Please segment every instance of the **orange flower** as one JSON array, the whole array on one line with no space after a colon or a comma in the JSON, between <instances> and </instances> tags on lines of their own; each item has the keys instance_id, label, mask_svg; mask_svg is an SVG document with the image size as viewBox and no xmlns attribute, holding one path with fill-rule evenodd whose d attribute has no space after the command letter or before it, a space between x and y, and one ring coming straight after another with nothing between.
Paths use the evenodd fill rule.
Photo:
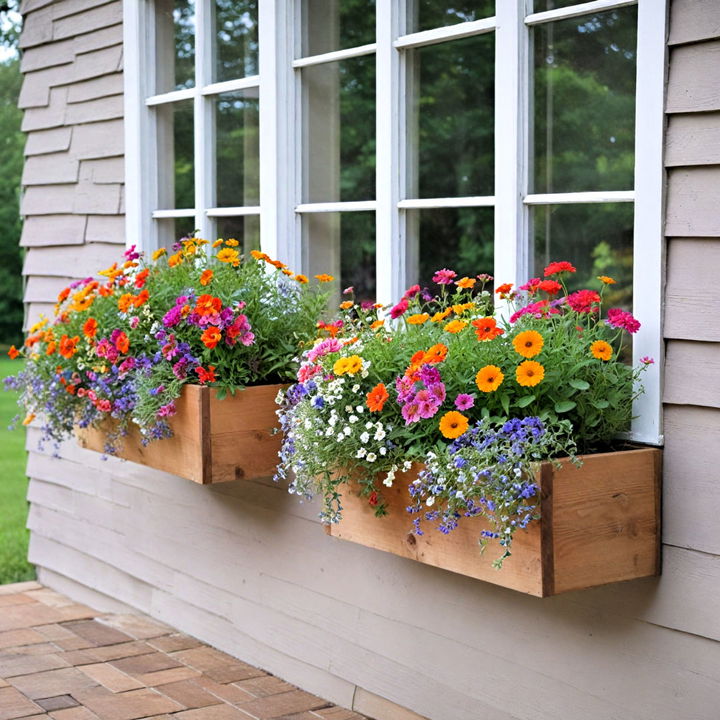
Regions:
<instances>
[{"instance_id":1,"label":"orange flower","mask_svg":"<svg viewBox=\"0 0 720 720\"><path fill-rule=\"evenodd\" d=\"M124 354L128 352L130 344L129 339L125 332L120 332L115 341L115 346L118 351Z\"/></svg>"},{"instance_id":2,"label":"orange flower","mask_svg":"<svg viewBox=\"0 0 720 720\"><path fill-rule=\"evenodd\" d=\"M377 320L370 324L370 329L375 330L383 326L385 322L384 318L379 320Z\"/></svg>"},{"instance_id":3,"label":"orange flower","mask_svg":"<svg viewBox=\"0 0 720 720\"><path fill-rule=\"evenodd\" d=\"M456 304L452 306L452 311L457 315L461 315L467 310L474 309L475 305L474 301L461 304Z\"/></svg>"},{"instance_id":4,"label":"orange flower","mask_svg":"<svg viewBox=\"0 0 720 720\"><path fill-rule=\"evenodd\" d=\"M208 294L204 294L198 297L195 308L196 313L201 316L205 316L219 313L222 307L222 301L218 298Z\"/></svg>"},{"instance_id":5,"label":"orange flower","mask_svg":"<svg viewBox=\"0 0 720 720\"><path fill-rule=\"evenodd\" d=\"M258 251L259 250L251 250L250 253L253 258L257 260L268 260L269 258L266 253Z\"/></svg>"},{"instance_id":6,"label":"orange flower","mask_svg":"<svg viewBox=\"0 0 720 720\"><path fill-rule=\"evenodd\" d=\"M205 269L201 275L199 280L201 285L206 286L212 281L214 273L209 269Z\"/></svg>"},{"instance_id":7,"label":"orange flower","mask_svg":"<svg viewBox=\"0 0 720 720\"><path fill-rule=\"evenodd\" d=\"M49 356L53 355L56 351L57 347L57 343L55 341L51 341L47 344L45 353L48 357Z\"/></svg>"},{"instance_id":8,"label":"orange flower","mask_svg":"<svg viewBox=\"0 0 720 720\"><path fill-rule=\"evenodd\" d=\"M307 284L309 281L307 277L307 276L301 274L297 274L294 279L299 283L302 284Z\"/></svg>"},{"instance_id":9,"label":"orange flower","mask_svg":"<svg viewBox=\"0 0 720 720\"><path fill-rule=\"evenodd\" d=\"M182 263L183 259L181 253L176 253L168 257L168 264L170 267L174 267Z\"/></svg>"},{"instance_id":10,"label":"orange flower","mask_svg":"<svg viewBox=\"0 0 720 720\"><path fill-rule=\"evenodd\" d=\"M491 317L486 317L474 320L470 323L477 329L475 330L478 341L488 341L492 340L500 335L504 334L504 330L498 327L495 319Z\"/></svg>"},{"instance_id":11,"label":"orange flower","mask_svg":"<svg viewBox=\"0 0 720 720\"><path fill-rule=\"evenodd\" d=\"M592 354L596 359L600 359L604 361L609 361L612 357L613 351L611 345L606 342L601 340L597 340L591 344L590 349Z\"/></svg>"},{"instance_id":12,"label":"orange flower","mask_svg":"<svg viewBox=\"0 0 720 720\"><path fill-rule=\"evenodd\" d=\"M526 360L517 367L516 372L516 380L521 386L530 387L537 385L543 380L545 373L544 367L538 362L531 360Z\"/></svg>"},{"instance_id":13,"label":"orange flower","mask_svg":"<svg viewBox=\"0 0 720 720\"><path fill-rule=\"evenodd\" d=\"M456 319L449 322L444 328L445 331L454 334L461 332L468 324L467 322L460 320Z\"/></svg>"},{"instance_id":14,"label":"orange flower","mask_svg":"<svg viewBox=\"0 0 720 720\"><path fill-rule=\"evenodd\" d=\"M57 299L58 303L62 303L63 301L67 299L70 293L70 288L66 286L59 294Z\"/></svg>"},{"instance_id":15,"label":"orange flower","mask_svg":"<svg viewBox=\"0 0 720 720\"><path fill-rule=\"evenodd\" d=\"M345 310L352 308L354 304L352 301L348 300L343 302L339 305L339 308Z\"/></svg>"},{"instance_id":16,"label":"orange flower","mask_svg":"<svg viewBox=\"0 0 720 720\"><path fill-rule=\"evenodd\" d=\"M464 277L454 283L458 286L463 289L468 289L473 288L476 283L476 279L467 277Z\"/></svg>"},{"instance_id":17,"label":"orange flower","mask_svg":"<svg viewBox=\"0 0 720 720\"><path fill-rule=\"evenodd\" d=\"M26 415L22 422L23 425L26 426L28 425L35 419L36 415L32 413Z\"/></svg>"},{"instance_id":18,"label":"orange flower","mask_svg":"<svg viewBox=\"0 0 720 720\"><path fill-rule=\"evenodd\" d=\"M61 355L67 359L71 359L77 351L76 346L79 341L79 337L70 338L69 336L63 335L60 340L60 346L59 351Z\"/></svg>"},{"instance_id":19,"label":"orange flower","mask_svg":"<svg viewBox=\"0 0 720 720\"><path fill-rule=\"evenodd\" d=\"M513 285L512 283L506 283L499 286L495 289L495 293L500 295L501 298L505 298L509 296L511 292Z\"/></svg>"},{"instance_id":20,"label":"orange flower","mask_svg":"<svg viewBox=\"0 0 720 720\"><path fill-rule=\"evenodd\" d=\"M82 312L90 308L95 300L93 295L86 296L82 293L77 293L73 298L73 302L70 309L75 312Z\"/></svg>"},{"instance_id":21,"label":"orange flower","mask_svg":"<svg viewBox=\"0 0 720 720\"><path fill-rule=\"evenodd\" d=\"M146 268L136 275L135 282L135 287L139 289L143 288L145 284L150 271Z\"/></svg>"},{"instance_id":22,"label":"orange flower","mask_svg":"<svg viewBox=\"0 0 720 720\"><path fill-rule=\"evenodd\" d=\"M383 383L379 383L366 395L366 405L371 412L381 412L385 403L389 397L386 387Z\"/></svg>"},{"instance_id":23,"label":"orange flower","mask_svg":"<svg viewBox=\"0 0 720 720\"><path fill-rule=\"evenodd\" d=\"M449 411L440 419L439 428L443 436L449 439L454 439L460 436L466 432L469 426L468 418L461 413L456 411Z\"/></svg>"},{"instance_id":24,"label":"orange flower","mask_svg":"<svg viewBox=\"0 0 720 720\"><path fill-rule=\"evenodd\" d=\"M15 359L21 354L19 350L18 350L13 344L8 351L8 355L11 359Z\"/></svg>"},{"instance_id":25,"label":"orange flower","mask_svg":"<svg viewBox=\"0 0 720 720\"><path fill-rule=\"evenodd\" d=\"M231 238L227 240L226 239L225 244L228 246L232 247L236 247L240 244L239 243L235 238Z\"/></svg>"},{"instance_id":26,"label":"orange flower","mask_svg":"<svg viewBox=\"0 0 720 720\"><path fill-rule=\"evenodd\" d=\"M239 263L239 255L238 251L231 248L224 248L218 252L216 256L217 260L224 263L229 263L234 264Z\"/></svg>"},{"instance_id":27,"label":"orange flower","mask_svg":"<svg viewBox=\"0 0 720 720\"><path fill-rule=\"evenodd\" d=\"M432 364L443 362L447 356L448 348L443 343L439 343L432 346L425 354L423 359L425 363Z\"/></svg>"},{"instance_id":28,"label":"orange flower","mask_svg":"<svg viewBox=\"0 0 720 720\"><path fill-rule=\"evenodd\" d=\"M212 248L216 248L222 245L223 244L223 240L222 239L218 239L212 243Z\"/></svg>"},{"instance_id":29,"label":"orange flower","mask_svg":"<svg viewBox=\"0 0 720 720\"><path fill-rule=\"evenodd\" d=\"M134 296L129 293L125 293L119 298L118 303L118 309L123 313L127 313L130 309L134 302Z\"/></svg>"},{"instance_id":30,"label":"orange flower","mask_svg":"<svg viewBox=\"0 0 720 720\"><path fill-rule=\"evenodd\" d=\"M109 282L99 288L99 294L103 297L108 297L112 294L113 288L112 283Z\"/></svg>"},{"instance_id":31,"label":"orange flower","mask_svg":"<svg viewBox=\"0 0 720 720\"><path fill-rule=\"evenodd\" d=\"M211 349L215 348L216 346L222 338L222 335L219 329L213 326L211 326L204 331L201 336L201 340L205 346Z\"/></svg>"},{"instance_id":32,"label":"orange flower","mask_svg":"<svg viewBox=\"0 0 720 720\"><path fill-rule=\"evenodd\" d=\"M406 322L412 325L419 325L423 324L429 320L430 316L426 313L417 313L407 317Z\"/></svg>"},{"instance_id":33,"label":"orange flower","mask_svg":"<svg viewBox=\"0 0 720 720\"><path fill-rule=\"evenodd\" d=\"M480 369L476 375L475 381L478 388L483 392L487 393L496 391L502 383L504 379L504 375L500 368L494 365L487 365Z\"/></svg>"},{"instance_id":34,"label":"orange flower","mask_svg":"<svg viewBox=\"0 0 720 720\"><path fill-rule=\"evenodd\" d=\"M322 273L324 274L315 275L315 277L318 281L322 283L331 282L334 280L334 277L328 274Z\"/></svg>"},{"instance_id":35,"label":"orange flower","mask_svg":"<svg viewBox=\"0 0 720 720\"><path fill-rule=\"evenodd\" d=\"M431 322L436 323L444 321L448 317L452 311L451 307L441 312L437 312L431 318Z\"/></svg>"},{"instance_id":36,"label":"orange flower","mask_svg":"<svg viewBox=\"0 0 720 720\"><path fill-rule=\"evenodd\" d=\"M145 304L149 299L150 296L148 290L144 289L133 299L133 303L136 308L138 308Z\"/></svg>"},{"instance_id":37,"label":"orange flower","mask_svg":"<svg viewBox=\"0 0 720 720\"><path fill-rule=\"evenodd\" d=\"M603 284L609 285L612 284L616 284L616 281L611 277L603 275L597 277Z\"/></svg>"},{"instance_id":38,"label":"orange flower","mask_svg":"<svg viewBox=\"0 0 720 720\"><path fill-rule=\"evenodd\" d=\"M513 345L516 352L526 358L532 358L540 353L544 344L544 340L542 336L539 332L532 330L528 330L518 334L513 340Z\"/></svg>"},{"instance_id":39,"label":"orange flower","mask_svg":"<svg viewBox=\"0 0 720 720\"><path fill-rule=\"evenodd\" d=\"M281 269L281 271L282 273L287 276L292 276L293 274L293 272L289 269L286 267L285 267Z\"/></svg>"},{"instance_id":40,"label":"orange flower","mask_svg":"<svg viewBox=\"0 0 720 720\"><path fill-rule=\"evenodd\" d=\"M166 248L159 248L153 252L151 257L153 261L156 261L161 257L167 253L167 252Z\"/></svg>"},{"instance_id":41,"label":"orange flower","mask_svg":"<svg viewBox=\"0 0 720 720\"><path fill-rule=\"evenodd\" d=\"M96 319L91 317L87 319L83 326L83 334L88 338L93 338L96 336L97 330L98 325Z\"/></svg>"},{"instance_id":42,"label":"orange flower","mask_svg":"<svg viewBox=\"0 0 720 720\"><path fill-rule=\"evenodd\" d=\"M269 258L265 261L272 265L276 268L281 270L285 268L286 266L285 264L278 260L273 260Z\"/></svg>"}]
</instances>

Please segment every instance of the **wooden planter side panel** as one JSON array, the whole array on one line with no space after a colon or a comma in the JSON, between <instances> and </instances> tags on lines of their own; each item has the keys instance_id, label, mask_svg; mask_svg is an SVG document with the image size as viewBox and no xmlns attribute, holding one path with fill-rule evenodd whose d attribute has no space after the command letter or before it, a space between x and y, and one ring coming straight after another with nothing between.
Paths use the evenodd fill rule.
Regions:
<instances>
[{"instance_id":1,"label":"wooden planter side panel","mask_svg":"<svg viewBox=\"0 0 720 720\"><path fill-rule=\"evenodd\" d=\"M210 391L210 435L212 466L211 481L215 483L241 479L273 476L276 469L282 436L279 432L272 433L278 426L275 398L284 385L268 385L248 388L223 400L216 399L216 391Z\"/></svg>"},{"instance_id":2,"label":"wooden planter side panel","mask_svg":"<svg viewBox=\"0 0 720 720\"><path fill-rule=\"evenodd\" d=\"M142 445L140 432L132 425L129 434L120 440L122 447L117 457L180 476L201 484L205 477L209 446L203 443L203 434L208 435L209 425L209 389L196 385L186 385L176 403L176 415L169 419L173 432L173 437L149 443L146 447ZM78 442L82 447L99 452L105 452L105 433L100 429L88 428L77 432Z\"/></svg>"},{"instance_id":3,"label":"wooden planter side panel","mask_svg":"<svg viewBox=\"0 0 720 720\"><path fill-rule=\"evenodd\" d=\"M583 468L577 468L567 462L554 473L552 497L553 539L553 594L658 574L659 568L661 449L646 449L585 456Z\"/></svg>"}]
</instances>

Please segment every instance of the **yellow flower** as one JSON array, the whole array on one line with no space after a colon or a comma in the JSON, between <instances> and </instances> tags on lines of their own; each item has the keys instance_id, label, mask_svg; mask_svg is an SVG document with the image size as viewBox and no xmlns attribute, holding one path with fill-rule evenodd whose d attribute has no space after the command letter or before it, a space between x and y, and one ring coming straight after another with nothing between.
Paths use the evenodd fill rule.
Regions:
<instances>
[{"instance_id":1,"label":"yellow flower","mask_svg":"<svg viewBox=\"0 0 720 720\"><path fill-rule=\"evenodd\" d=\"M333 364L333 372L337 375L349 374L353 375L358 373L362 368L362 359L357 355L353 355L346 358L340 358Z\"/></svg>"},{"instance_id":2,"label":"yellow flower","mask_svg":"<svg viewBox=\"0 0 720 720\"><path fill-rule=\"evenodd\" d=\"M504 375L499 367L492 365L487 365L479 370L476 376L475 381L478 388L483 392L487 393L496 391L502 383L504 379Z\"/></svg>"},{"instance_id":3,"label":"yellow flower","mask_svg":"<svg viewBox=\"0 0 720 720\"><path fill-rule=\"evenodd\" d=\"M267 260L268 258L267 254L263 252L256 250L251 250L250 254L254 259L259 260Z\"/></svg>"},{"instance_id":4,"label":"yellow flower","mask_svg":"<svg viewBox=\"0 0 720 720\"><path fill-rule=\"evenodd\" d=\"M597 340L591 344L590 349L592 354L596 359L600 359L604 361L609 361L612 357L613 351L611 345L606 342L601 340Z\"/></svg>"},{"instance_id":5,"label":"yellow flower","mask_svg":"<svg viewBox=\"0 0 720 720\"><path fill-rule=\"evenodd\" d=\"M528 330L518 334L513 340L513 345L516 352L520 355L526 358L532 358L540 353L544 344L544 340L542 336L539 332L532 330Z\"/></svg>"},{"instance_id":6,"label":"yellow flower","mask_svg":"<svg viewBox=\"0 0 720 720\"><path fill-rule=\"evenodd\" d=\"M318 281L323 283L328 282L332 282L334 279L334 277L328 274L322 273L324 274L315 275L315 277Z\"/></svg>"},{"instance_id":7,"label":"yellow flower","mask_svg":"<svg viewBox=\"0 0 720 720\"><path fill-rule=\"evenodd\" d=\"M303 284L307 284L308 280L307 276L300 274L295 275L295 280L299 283Z\"/></svg>"},{"instance_id":8,"label":"yellow flower","mask_svg":"<svg viewBox=\"0 0 720 720\"><path fill-rule=\"evenodd\" d=\"M445 331L454 334L456 334L463 330L467 326L468 322L456 319L449 322L444 328Z\"/></svg>"},{"instance_id":9,"label":"yellow flower","mask_svg":"<svg viewBox=\"0 0 720 720\"><path fill-rule=\"evenodd\" d=\"M455 439L466 432L469 425L468 418L461 413L456 411L449 411L443 415L439 424L439 428L443 436L450 439Z\"/></svg>"},{"instance_id":10,"label":"yellow flower","mask_svg":"<svg viewBox=\"0 0 720 720\"><path fill-rule=\"evenodd\" d=\"M239 261L239 254L236 250L229 248L224 248L218 252L216 256L219 261L225 263L235 263Z\"/></svg>"},{"instance_id":11,"label":"yellow flower","mask_svg":"<svg viewBox=\"0 0 720 720\"><path fill-rule=\"evenodd\" d=\"M384 319L381 319L374 321L370 326L371 329L374 330L378 329L384 325L385 321Z\"/></svg>"},{"instance_id":12,"label":"yellow flower","mask_svg":"<svg viewBox=\"0 0 720 720\"><path fill-rule=\"evenodd\" d=\"M538 362L530 360L526 360L517 367L516 372L516 380L521 386L530 387L537 385L543 380L545 372L544 367Z\"/></svg>"},{"instance_id":13,"label":"yellow flower","mask_svg":"<svg viewBox=\"0 0 720 720\"><path fill-rule=\"evenodd\" d=\"M153 261L156 261L161 257L167 253L167 252L166 248L159 248L153 252L151 257Z\"/></svg>"},{"instance_id":14,"label":"yellow flower","mask_svg":"<svg viewBox=\"0 0 720 720\"><path fill-rule=\"evenodd\" d=\"M236 239L232 238L229 239L225 241L225 245L232 247L236 247L240 244L239 243Z\"/></svg>"},{"instance_id":15,"label":"yellow flower","mask_svg":"<svg viewBox=\"0 0 720 720\"><path fill-rule=\"evenodd\" d=\"M32 334L38 331L46 326L48 322L47 318L46 318L41 314L38 322L37 322L30 328L29 333Z\"/></svg>"},{"instance_id":16,"label":"yellow flower","mask_svg":"<svg viewBox=\"0 0 720 720\"><path fill-rule=\"evenodd\" d=\"M603 275L599 276L597 276L600 281L604 284L608 285L612 284L616 284L616 281L611 277Z\"/></svg>"},{"instance_id":17,"label":"yellow flower","mask_svg":"<svg viewBox=\"0 0 720 720\"><path fill-rule=\"evenodd\" d=\"M215 248L216 248L222 245L223 244L223 240L222 239L218 239L212 243L212 247Z\"/></svg>"},{"instance_id":18,"label":"yellow flower","mask_svg":"<svg viewBox=\"0 0 720 720\"><path fill-rule=\"evenodd\" d=\"M452 311L457 315L462 315L465 311L473 309L475 305L474 301L461 304L456 304L452 306Z\"/></svg>"},{"instance_id":19,"label":"yellow flower","mask_svg":"<svg viewBox=\"0 0 720 720\"><path fill-rule=\"evenodd\" d=\"M341 303L340 302L339 308L345 310L352 308L354 304L352 301L348 300Z\"/></svg>"},{"instance_id":20,"label":"yellow flower","mask_svg":"<svg viewBox=\"0 0 720 720\"><path fill-rule=\"evenodd\" d=\"M436 323L444 321L448 317L452 311L451 307L441 312L436 313L430 318L432 323Z\"/></svg>"},{"instance_id":21,"label":"yellow flower","mask_svg":"<svg viewBox=\"0 0 720 720\"><path fill-rule=\"evenodd\" d=\"M410 315L407 319L407 323L413 325L419 325L423 324L428 320L430 316L426 313L422 313L420 314L416 314Z\"/></svg>"},{"instance_id":22,"label":"yellow flower","mask_svg":"<svg viewBox=\"0 0 720 720\"><path fill-rule=\"evenodd\" d=\"M183 259L181 253L176 253L168 257L168 263L170 267L174 267L182 263Z\"/></svg>"},{"instance_id":23,"label":"yellow flower","mask_svg":"<svg viewBox=\"0 0 720 720\"><path fill-rule=\"evenodd\" d=\"M36 415L32 413L29 414L28 413L22 422L24 426L30 425L29 424L35 419Z\"/></svg>"}]
</instances>

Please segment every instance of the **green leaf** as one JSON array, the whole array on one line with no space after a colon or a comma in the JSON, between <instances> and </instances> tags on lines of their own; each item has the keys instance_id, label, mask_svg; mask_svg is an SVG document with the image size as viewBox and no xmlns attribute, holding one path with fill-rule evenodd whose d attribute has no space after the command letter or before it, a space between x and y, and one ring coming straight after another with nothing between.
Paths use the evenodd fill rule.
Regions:
<instances>
[{"instance_id":1,"label":"green leaf","mask_svg":"<svg viewBox=\"0 0 720 720\"><path fill-rule=\"evenodd\" d=\"M500 396L500 401L504 411L508 416L509 414L509 410L510 406L509 397L505 394L504 394Z\"/></svg>"},{"instance_id":2,"label":"green leaf","mask_svg":"<svg viewBox=\"0 0 720 720\"><path fill-rule=\"evenodd\" d=\"M525 408L535 400L535 395L529 395L520 398L516 401L515 405L520 408Z\"/></svg>"},{"instance_id":3,"label":"green leaf","mask_svg":"<svg viewBox=\"0 0 720 720\"><path fill-rule=\"evenodd\" d=\"M603 400L597 400L592 402L592 405L596 408L600 410L608 408L610 403L606 400L602 399Z\"/></svg>"},{"instance_id":4,"label":"green leaf","mask_svg":"<svg viewBox=\"0 0 720 720\"><path fill-rule=\"evenodd\" d=\"M590 388L590 384L587 381L579 379L573 379L568 382L574 388L581 391L587 390Z\"/></svg>"},{"instance_id":5,"label":"green leaf","mask_svg":"<svg viewBox=\"0 0 720 720\"><path fill-rule=\"evenodd\" d=\"M558 414L568 412L576 407L576 403L572 401L567 400L556 403L554 407L555 410Z\"/></svg>"}]
</instances>

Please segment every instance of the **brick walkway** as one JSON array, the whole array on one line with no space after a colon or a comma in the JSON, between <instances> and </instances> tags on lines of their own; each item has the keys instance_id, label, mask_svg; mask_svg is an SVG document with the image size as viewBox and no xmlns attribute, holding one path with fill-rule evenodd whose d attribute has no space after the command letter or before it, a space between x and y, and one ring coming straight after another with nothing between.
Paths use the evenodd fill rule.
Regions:
<instances>
[{"instance_id":1,"label":"brick walkway","mask_svg":"<svg viewBox=\"0 0 720 720\"><path fill-rule=\"evenodd\" d=\"M34 582L0 586L0 720L15 720L21 718L64 720L130 720L152 717L156 720L343 720L365 720L361 715L338 707L142 615L100 614Z\"/></svg>"}]
</instances>

